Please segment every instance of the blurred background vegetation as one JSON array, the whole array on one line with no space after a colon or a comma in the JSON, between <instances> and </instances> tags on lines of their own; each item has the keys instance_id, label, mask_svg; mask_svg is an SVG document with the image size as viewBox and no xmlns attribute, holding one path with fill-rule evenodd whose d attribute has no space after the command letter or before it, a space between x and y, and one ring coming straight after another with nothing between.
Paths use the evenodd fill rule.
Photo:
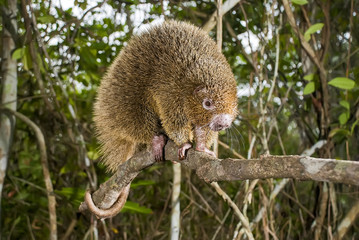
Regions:
<instances>
[{"instance_id":1,"label":"blurred background vegetation","mask_svg":"<svg viewBox=\"0 0 359 240\"><path fill-rule=\"evenodd\" d=\"M121 214L104 222L78 212L78 207L90 185L94 188L110 177L99 161L98 146L93 130L92 109L98 85L107 68L132 35L142 31L149 23L166 19L184 20L199 26L205 26L217 9L217 1L173 0L152 1L132 0L117 1L73 0L62 1L58 0L1 0L1 46L2 80L5 79L5 51L11 49L11 60L16 63L17 81L16 110L31 119L41 130L44 135L47 151L48 165L56 199L57 229L59 238L73 239L90 238L95 230L100 239L167 239L169 235L171 206L170 202L172 174L171 163L158 164L142 172L132 184L129 200ZM231 65L238 83L240 115L229 130L220 134L219 158L238 157L238 153L246 157L255 158L266 152L279 155L301 154L322 139L326 141L322 148L314 152L313 157L359 160L359 83L359 32L355 27L359 22L358 0L327 1L292 0L289 4L298 30L305 39L300 40L284 5L289 2L276 0L258 1L238 1L223 17L223 52ZM284 183L280 178L271 180L227 182L219 183L251 222L255 239L331 239L338 236L339 226L352 212L344 239L359 239L359 221L355 220L359 212L359 188L353 186L316 182L301 182L290 180ZM1 235L3 239L47 239L50 235L48 201L37 139L29 125L17 118L15 125L1 197ZM196 177L195 173L182 169L181 210L181 239L244 239L239 220L211 186ZM283 186L275 198L270 197L273 190L282 182ZM313 51L311 58L303 46L303 40ZM266 209L257 223L255 219L261 208ZM208 33L216 40L216 28ZM2 94L6 94L7 86L2 82ZM1 107L9 105L2 97ZM14 48L8 45L9 41L14 41Z\"/></svg>"}]
</instances>

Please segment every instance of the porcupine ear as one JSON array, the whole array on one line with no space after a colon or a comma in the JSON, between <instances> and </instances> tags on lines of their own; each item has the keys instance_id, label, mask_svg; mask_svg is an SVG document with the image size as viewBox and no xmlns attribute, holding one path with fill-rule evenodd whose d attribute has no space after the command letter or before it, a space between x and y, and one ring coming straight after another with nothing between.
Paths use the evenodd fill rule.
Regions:
<instances>
[{"instance_id":1,"label":"porcupine ear","mask_svg":"<svg viewBox=\"0 0 359 240\"><path fill-rule=\"evenodd\" d=\"M206 95L207 91L206 87L202 85L201 85L197 87L196 87L193 93L194 97L201 101L202 101L204 96Z\"/></svg>"}]
</instances>

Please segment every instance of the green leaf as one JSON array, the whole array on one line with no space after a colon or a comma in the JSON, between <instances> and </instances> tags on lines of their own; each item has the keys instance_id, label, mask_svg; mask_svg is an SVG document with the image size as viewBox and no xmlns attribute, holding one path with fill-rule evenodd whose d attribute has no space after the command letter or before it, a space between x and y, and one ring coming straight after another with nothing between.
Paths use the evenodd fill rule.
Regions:
<instances>
[{"instance_id":1,"label":"green leaf","mask_svg":"<svg viewBox=\"0 0 359 240\"><path fill-rule=\"evenodd\" d=\"M341 125L343 125L348 121L349 117L349 112L344 112L346 113L342 113L339 117L339 121Z\"/></svg>"},{"instance_id":2,"label":"green leaf","mask_svg":"<svg viewBox=\"0 0 359 240\"><path fill-rule=\"evenodd\" d=\"M43 24L50 23L55 23L56 21L55 17L51 15L46 15L44 16L40 16L37 18L40 23L45 23Z\"/></svg>"},{"instance_id":3,"label":"green leaf","mask_svg":"<svg viewBox=\"0 0 359 240\"><path fill-rule=\"evenodd\" d=\"M155 164L157 165L154 165L146 169L146 171L152 172L157 170L163 168L163 166L159 164Z\"/></svg>"},{"instance_id":4,"label":"green leaf","mask_svg":"<svg viewBox=\"0 0 359 240\"><path fill-rule=\"evenodd\" d=\"M329 85L342 89L349 90L351 89L355 86L355 82L351 79L344 77L337 77L328 82Z\"/></svg>"},{"instance_id":5,"label":"green leaf","mask_svg":"<svg viewBox=\"0 0 359 240\"><path fill-rule=\"evenodd\" d=\"M306 0L292 0L291 2L298 5L304 5L308 3L308 1Z\"/></svg>"},{"instance_id":6,"label":"green leaf","mask_svg":"<svg viewBox=\"0 0 359 240\"><path fill-rule=\"evenodd\" d=\"M357 119L353 124L351 127L351 136L353 133L356 125L357 126L359 123L359 119Z\"/></svg>"},{"instance_id":7,"label":"green leaf","mask_svg":"<svg viewBox=\"0 0 359 240\"><path fill-rule=\"evenodd\" d=\"M45 69L43 63L41 55L38 53L37 56L38 63L40 68L40 71L43 73L45 73ZM44 62L46 62L45 60Z\"/></svg>"},{"instance_id":8,"label":"green leaf","mask_svg":"<svg viewBox=\"0 0 359 240\"><path fill-rule=\"evenodd\" d=\"M303 77L305 79L303 80L312 81L314 77L314 74L309 74Z\"/></svg>"},{"instance_id":9,"label":"green leaf","mask_svg":"<svg viewBox=\"0 0 359 240\"><path fill-rule=\"evenodd\" d=\"M336 135L350 136L350 132L347 130L345 129L338 128L331 130L329 134L330 139L331 138Z\"/></svg>"},{"instance_id":10,"label":"green leaf","mask_svg":"<svg viewBox=\"0 0 359 240\"><path fill-rule=\"evenodd\" d=\"M155 183L155 181L149 180L141 180L131 183L131 188L135 188L139 186L143 186L154 185Z\"/></svg>"},{"instance_id":11,"label":"green leaf","mask_svg":"<svg viewBox=\"0 0 359 240\"><path fill-rule=\"evenodd\" d=\"M92 160L95 160L99 158L99 153L96 151L88 151L87 153L88 157Z\"/></svg>"},{"instance_id":12,"label":"green leaf","mask_svg":"<svg viewBox=\"0 0 359 240\"><path fill-rule=\"evenodd\" d=\"M296 84L293 82L288 82L287 85L288 88L293 86L294 85Z\"/></svg>"},{"instance_id":13,"label":"green leaf","mask_svg":"<svg viewBox=\"0 0 359 240\"><path fill-rule=\"evenodd\" d=\"M55 190L55 193L62 196L67 197L65 198L72 202L71 203L75 205L79 205L82 201L86 191L84 189L80 189L75 187L64 187L59 190Z\"/></svg>"},{"instance_id":14,"label":"green leaf","mask_svg":"<svg viewBox=\"0 0 359 240\"><path fill-rule=\"evenodd\" d=\"M18 193L15 198L15 199L20 200L24 200L29 197L30 193L28 192L22 191L24 192L18 192Z\"/></svg>"},{"instance_id":15,"label":"green leaf","mask_svg":"<svg viewBox=\"0 0 359 240\"><path fill-rule=\"evenodd\" d=\"M84 196L85 192L85 190L77 188L71 187L64 187L59 190L55 190L55 192L64 196L69 197L74 196L78 198L82 198Z\"/></svg>"},{"instance_id":16,"label":"green leaf","mask_svg":"<svg viewBox=\"0 0 359 240\"><path fill-rule=\"evenodd\" d=\"M79 4L79 5L82 10L86 10L87 6L87 2L86 1L84 2Z\"/></svg>"},{"instance_id":17,"label":"green leaf","mask_svg":"<svg viewBox=\"0 0 359 240\"><path fill-rule=\"evenodd\" d=\"M123 209L124 210L128 210L140 213L147 214L151 214L152 212L153 211L149 208L148 208L141 206L137 203L129 201L127 201L124 206Z\"/></svg>"},{"instance_id":18,"label":"green leaf","mask_svg":"<svg viewBox=\"0 0 359 240\"><path fill-rule=\"evenodd\" d=\"M59 172L60 176L62 174L65 174L71 171L73 169L68 168L66 164L65 166L62 167Z\"/></svg>"},{"instance_id":19,"label":"green leaf","mask_svg":"<svg viewBox=\"0 0 359 240\"><path fill-rule=\"evenodd\" d=\"M21 216L20 216L16 218L12 226L13 227L15 227L21 220Z\"/></svg>"},{"instance_id":20,"label":"green leaf","mask_svg":"<svg viewBox=\"0 0 359 240\"><path fill-rule=\"evenodd\" d=\"M315 84L314 82L310 82L307 84L306 85L303 91L303 95L307 95L314 92L315 90Z\"/></svg>"},{"instance_id":21,"label":"green leaf","mask_svg":"<svg viewBox=\"0 0 359 240\"><path fill-rule=\"evenodd\" d=\"M315 24L308 28L304 34L304 37L306 41L309 41L310 39L310 35L317 32L318 31L319 31L323 28L324 24L322 23L318 23L316 24Z\"/></svg>"},{"instance_id":22,"label":"green leaf","mask_svg":"<svg viewBox=\"0 0 359 240\"><path fill-rule=\"evenodd\" d=\"M349 102L345 100L341 100L339 104L348 110L350 110L350 106Z\"/></svg>"},{"instance_id":23,"label":"green leaf","mask_svg":"<svg viewBox=\"0 0 359 240\"><path fill-rule=\"evenodd\" d=\"M25 52L25 49L24 48L21 48L17 49L13 52L12 57L13 60L17 60L23 57Z\"/></svg>"},{"instance_id":24,"label":"green leaf","mask_svg":"<svg viewBox=\"0 0 359 240\"><path fill-rule=\"evenodd\" d=\"M24 65L24 69L26 70L30 70L32 67L32 61L30 53L29 48L26 48L24 52L24 58L23 56L22 61Z\"/></svg>"}]
</instances>

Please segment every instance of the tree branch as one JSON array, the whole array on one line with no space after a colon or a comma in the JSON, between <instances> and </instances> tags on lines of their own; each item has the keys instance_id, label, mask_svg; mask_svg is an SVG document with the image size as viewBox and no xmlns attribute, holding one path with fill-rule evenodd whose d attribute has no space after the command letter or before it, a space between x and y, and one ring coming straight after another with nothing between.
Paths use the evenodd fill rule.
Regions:
<instances>
[{"instance_id":1,"label":"tree branch","mask_svg":"<svg viewBox=\"0 0 359 240\"><path fill-rule=\"evenodd\" d=\"M187 158L180 163L190 169L195 170L199 178L209 182L218 181L227 181L275 178L291 178L301 180L310 180L332 182L350 184L359 186L359 162L341 160L316 158L301 156L263 156L259 159L245 160L227 158L222 160L217 159L207 154L190 149L187 154ZM155 160L150 152L143 151L136 154L130 159L121 165L117 171L107 182L103 183L100 187L92 196L94 202L97 206L102 207L100 203L111 197L110 190L115 190L122 189L130 183L142 170L154 164ZM178 147L170 140L165 147L165 160L178 161L177 150ZM85 203L81 203L80 211L84 211L87 207Z\"/></svg>"}]
</instances>

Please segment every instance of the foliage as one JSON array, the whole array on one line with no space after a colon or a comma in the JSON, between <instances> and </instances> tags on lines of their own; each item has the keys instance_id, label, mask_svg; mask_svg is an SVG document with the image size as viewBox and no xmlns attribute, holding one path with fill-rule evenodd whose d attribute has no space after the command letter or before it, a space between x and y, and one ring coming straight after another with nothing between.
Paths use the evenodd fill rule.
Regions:
<instances>
[{"instance_id":1,"label":"foliage","mask_svg":"<svg viewBox=\"0 0 359 240\"><path fill-rule=\"evenodd\" d=\"M321 115L323 85L319 71L304 52L299 39L289 24L281 2L273 1L264 2L248 1L238 4L223 17L223 51L232 67L238 83L240 96L239 103L241 113L231 129L220 135L220 139L242 155L246 157L251 142L256 135L257 141L251 153L254 159L266 151L263 141L259 98L263 99L267 110L264 122L267 131L268 149L271 154L300 154L321 139L329 140L325 150L316 152L314 156L331 158L359 160L359 81L358 33L355 28L359 23L359 17L351 17L351 1L318 1L292 0L292 7L297 23L307 42L314 48L326 71L329 95L329 126L323 128ZM187 21L202 26L216 9L215 1L199 1L193 0L149 1L135 0L99 2L92 0L60 1L45 1L33 0L27 11L37 24L28 29L20 0L18 20L19 30L15 35L17 48L11 56L18 61L18 110L38 124L45 135L49 160L49 165L57 202L58 233L60 237L75 223L70 239L83 238L95 221L91 216L77 213L78 206L91 182L96 186L108 179L109 175L99 161L98 144L93 130L92 107L100 80L117 54L134 33L138 32L140 27L157 19L170 18ZM48 239L48 214L46 193L35 135L22 121L16 121L15 131L2 199L2 237L12 239L22 239L31 232L38 239ZM132 185L128 204L122 213L106 223L98 222L99 235L102 239L108 231L112 237L123 239L166 239L170 225L171 166L167 163L157 165L144 171ZM269 214L253 231L257 239L265 238L269 228L279 239L312 239L315 231L310 227L320 213L319 205L322 198L323 183L291 181L271 204ZM208 184L198 179L195 174L184 170L181 198L181 229L182 239L211 239L219 226L218 239L232 239L239 220L231 213L221 226L228 207ZM247 204L246 214L251 221L265 203L278 180L259 181L251 194L247 197L248 184L244 182L220 183L228 195L232 197L241 210ZM358 188L337 184L332 189L323 225L330 226L333 232L358 198ZM276 58L276 30L279 30L279 68L272 97L266 101L274 78ZM347 234L348 239L358 238L359 225L357 221ZM220 147L220 158L234 157L231 151ZM329 237L329 229L323 229L320 236L324 239ZM31 56L31 41L35 48L35 56ZM232 28L239 40L231 35L228 26ZM42 79L36 78L36 64ZM215 39L215 29L209 34ZM6 7L6 3L1 0L1 7ZM354 9L354 16L359 15L358 10ZM6 24L3 16L2 25ZM250 37L248 46L247 33Z\"/></svg>"}]
</instances>

